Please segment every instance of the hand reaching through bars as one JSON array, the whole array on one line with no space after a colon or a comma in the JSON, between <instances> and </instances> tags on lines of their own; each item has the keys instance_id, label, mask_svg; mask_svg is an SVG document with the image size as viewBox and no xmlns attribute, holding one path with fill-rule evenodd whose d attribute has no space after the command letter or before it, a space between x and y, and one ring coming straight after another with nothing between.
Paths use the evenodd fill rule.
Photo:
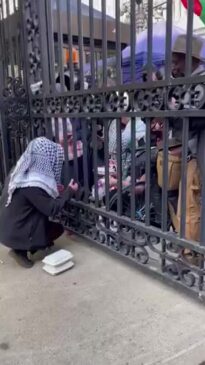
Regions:
<instances>
[{"instance_id":1,"label":"hand reaching through bars","mask_svg":"<svg viewBox=\"0 0 205 365\"><path fill-rule=\"evenodd\" d=\"M79 187L78 185L79 184L73 181L75 180L72 179L69 184L68 187L69 185L69 189L70 188L75 192L77 192Z\"/></svg>"}]
</instances>

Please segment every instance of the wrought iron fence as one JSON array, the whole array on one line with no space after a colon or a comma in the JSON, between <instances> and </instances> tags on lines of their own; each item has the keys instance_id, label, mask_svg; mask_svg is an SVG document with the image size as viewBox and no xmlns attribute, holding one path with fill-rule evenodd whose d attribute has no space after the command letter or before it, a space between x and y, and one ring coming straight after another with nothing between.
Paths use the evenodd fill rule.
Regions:
<instances>
[{"instance_id":1,"label":"wrought iron fence","mask_svg":"<svg viewBox=\"0 0 205 365\"><path fill-rule=\"evenodd\" d=\"M25 0L14 2L11 10L11 2L7 0L1 2L0 12L1 68L0 76L1 158L0 178L2 182L8 170L15 162L31 138L44 135L62 144L65 152L65 159L63 179L66 185L71 177L82 184L78 199L74 200L61 215L61 220L74 231L133 261L138 267L159 276L199 297L204 300L204 259L205 227L203 223L205 214L204 191L204 133L205 79L203 50L204 40L193 36L193 16L192 1L188 1L187 31L174 34L172 2L168 0L164 28L164 36L160 38L153 22L153 0L149 1L147 25L147 32L144 36L144 58L140 62L138 48L142 51L136 31L136 2L131 0L130 25L122 25L120 18L120 0L113 0L115 15L111 18L106 11L106 0L101 0L101 10L96 11L92 0L87 8L80 0ZM107 69L111 61L107 56L109 42L115 43L115 50L115 80ZM156 63L158 69L152 64L157 51L164 47L160 61ZM96 61L95 53L98 48L102 48L102 61ZM85 48L89 50L90 57L89 64L85 64ZM102 83L98 83L99 66L102 73ZM141 125L140 139L137 128ZM77 53L74 58L74 42ZM156 45L155 36L161 43ZM127 144L126 132L129 136ZM189 196L193 198L190 204Z\"/></svg>"}]
</instances>

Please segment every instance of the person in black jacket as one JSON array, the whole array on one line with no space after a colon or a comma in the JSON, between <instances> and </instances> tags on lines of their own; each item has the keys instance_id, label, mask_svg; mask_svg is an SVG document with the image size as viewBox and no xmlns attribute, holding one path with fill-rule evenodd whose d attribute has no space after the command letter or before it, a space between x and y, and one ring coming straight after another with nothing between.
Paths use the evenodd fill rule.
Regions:
<instances>
[{"instance_id":1,"label":"person in black jacket","mask_svg":"<svg viewBox=\"0 0 205 365\"><path fill-rule=\"evenodd\" d=\"M12 249L12 255L20 265L28 268L33 266L33 262L28 257L28 251L32 254L40 249L44 249L52 245L54 240L58 238L63 232L63 228L60 224L52 222L49 218L54 218L63 208L67 202L78 189L78 185L72 181L61 196L59 196L58 186L60 179L64 156L62 147L44 137L39 137L30 142L30 143L6 181L0 203L0 242L4 245Z\"/></svg>"}]
</instances>

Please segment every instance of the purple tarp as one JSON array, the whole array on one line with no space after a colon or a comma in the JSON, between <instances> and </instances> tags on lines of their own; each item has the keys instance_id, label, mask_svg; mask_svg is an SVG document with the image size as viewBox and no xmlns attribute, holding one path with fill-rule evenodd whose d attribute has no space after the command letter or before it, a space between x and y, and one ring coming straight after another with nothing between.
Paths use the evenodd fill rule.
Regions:
<instances>
[{"instance_id":1,"label":"purple tarp","mask_svg":"<svg viewBox=\"0 0 205 365\"><path fill-rule=\"evenodd\" d=\"M158 69L163 68L165 61L166 37L165 38L166 32L166 22L161 22L153 24L152 45L152 62ZM138 35L137 36L136 48L135 51L136 79L140 80L142 76L142 70L143 66L147 64L147 38L148 34L147 29ZM128 83L131 81L130 62L130 55L131 47L129 46L123 50L122 55L123 83ZM183 30L173 25L172 32L172 46L179 35L184 34Z\"/></svg>"}]
</instances>

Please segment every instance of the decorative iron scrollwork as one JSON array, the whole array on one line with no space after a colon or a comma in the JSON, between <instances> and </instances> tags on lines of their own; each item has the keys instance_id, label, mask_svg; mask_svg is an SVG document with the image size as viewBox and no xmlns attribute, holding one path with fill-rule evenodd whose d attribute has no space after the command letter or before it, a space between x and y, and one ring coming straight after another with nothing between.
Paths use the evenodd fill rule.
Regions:
<instances>
[{"instance_id":1,"label":"decorative iron scrollwork","mask_svg":"<svg viewBox=\"0 0 205 365\"><path fill-rule=\"evenodd\" d=\"M26 90L20 78L10 78L12 77L8 78L7 85L3 90L2 95L3 93L3 99L1 104L1 108L8 119L8 121L12 121L15 122L24 120L28 115L28 111L29 107L28 104L28 100L26 96Z\"/></svg>"},{"instance_id":2,"label":"decorative iron scrollwork","mask_svg":"<svg viewBox=\"0 0 205 365\"><path fill-rule=\"evenodd\" d=\"M23 84L21 79L19 78L15 78L9 77L7 81L7 85L6 88L4 88L2 93L4 98L13 97L25 97L26 95L26 90Z\"/></svg>"},{"instance_id":3,"label":"decorative iron scrollwork","mask_svg":"<svg viewBox=\"0 0 205 365\"><path fill-rule=\"evenodd\" d=\"M108 249L113 250L121 255L133 260L138 264L150 267L150 269L160 273L176 283L180 283L184 286L196 291L200 280L200 291L204 291L203 280L205 273L203 268L204 256L197 252L198 247L194 245L192 249L185 249L184 244L180 247L170 240L161 240L157 234L149 234L138 228L134 229L129 226L129 222L125 225L120 223L118 217L114 218L109 218L99 214L97 211L84 208L82 209L76 206L74 202L64 214L67 218L66 222L69 227L75 231L98 243L107 247Z\"/></svg>"},{"instance_id":4,"label":"decorative iron scrollwork","mask_svg":"<svg viewBox=\"0 0 205 365\"><path fill-rule=\"evenodd\" d=\"M43 104L43 100L41 99L33 99L32 102L32 112L35 114L39 114L43 113L43 109L44 105Z\"/></svg>"},{"instance_id":5,"label":"decorative iron scrollwork","mask_svg":"<svg viewBox=\"0 0 205 365\"><path fill-rule=\"evenodd\" d=\"M105 110L107 111L114 112L119 111L117 112L128 111L129 109L130 104L129 99L129 94L126 92L122 93L114 92L109 92L111 93L107 93L105 97Z\"/></svg>"},{"instance_id":6,"label":"decorative iron scrollwork","mask_svg":"<svg viewBox=\"0 0 205 365\"><path fill-rule=\"evenodd\" d=\"M82 111L86 112L93 113L101 112L103 108L103 95L97 95L87 94L89 95L85 95L82 100Z\"/></svg>"},{"instance_id":7,"label":"decorative iron scrollwork","mask_svg":"<svg viewBox=\"0 0 205 365\"><path fill-rule=\"evenodd\" d=\"M202 109L205 105L205 85L201 83L201 84L185 86L183 85L179 85L168 87L161 87L148 89L132 90L127 90L122 92L108 91L106 93L84 94L71 95L65 96L65 94L57 97L52 96L45 99L47 113L55 115L61 113L66 114L75 113L79 114L84 113L100 113L107 112L114 113L131 112L164 111L191 110ZM41 113L39 104L40 96L38 102L34 103L35 114Z\"/></svg>"},{"instance_id":8,"label":"decorative iron scrollwork","mask_svg":"<svg viewBox=\"0 0 205 365\"><path fill-rule=\"evenodd\" d=\"M65 113L76 113L80 112L81 106L81 97L75 96L68 96L70 97L62 98L62 111Z\"/></svg>"},{"instance_id":9,"label":"decorative iron scrollwork","mask_svg":"<svg viewBox=\"0 0 205 365\"><path fill-rule=\"evenodd\" d=\"M60 113L62 109L62 102L61 98L49 98L47 101L47 110L48 114L51 114Z\"/></svg>"}]
</instances>

